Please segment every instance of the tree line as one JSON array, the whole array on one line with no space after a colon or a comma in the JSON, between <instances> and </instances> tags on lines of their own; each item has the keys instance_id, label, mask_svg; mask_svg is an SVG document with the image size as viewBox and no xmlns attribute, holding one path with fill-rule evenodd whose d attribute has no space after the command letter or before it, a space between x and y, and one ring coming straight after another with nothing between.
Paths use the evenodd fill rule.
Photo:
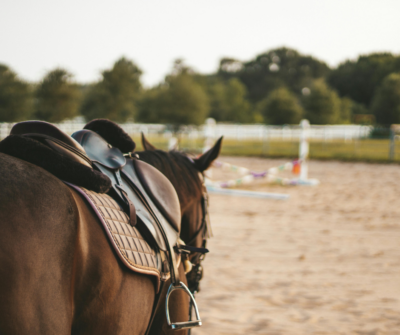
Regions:
<instances>
[{"instance_id":1,"label":"tree line","mask_svg":"<svg viewBox=\"0 0 400 335\"><path fill-rule=\"evenodd\" d=\"M218 69L212 74L197 73L181 60L176 60L170 72L160 84L150 88L144 88L141 82L142 70L131 60L123 58L116 61L112 67L101 72L101 80L90 84L81 84L73 81L73 75L64 69L59 68L49 71L39 83L28 83L20 79L16 73L6 65L0 64L0 122L11 122L30 119L58 122L82 115L87 121L96 118L106 118L119 122L131 121L149 123L162 123L178 126L184 124L202 124L207 117L212 117L221 122L281 124L295 124L305 117L313 124L376 123L382 125L400 123L400 56L389 53L377 53L361 56L354 60L347 60L335 68L331 68L323 61L288 48L278 48L261 54L246 63L229 57L221 59Z\"/></svg>"}]
</instances>

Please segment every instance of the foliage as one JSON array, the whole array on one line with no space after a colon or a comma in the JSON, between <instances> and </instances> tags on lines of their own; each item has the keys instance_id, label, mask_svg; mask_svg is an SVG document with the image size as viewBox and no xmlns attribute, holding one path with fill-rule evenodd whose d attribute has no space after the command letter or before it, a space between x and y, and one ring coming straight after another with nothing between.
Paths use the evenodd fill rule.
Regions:
<instances>
[{"instance_id":1,"label":"foliage","mask_svg":"<svg viewBox=\"0 0 400 335\"><path fill-rule=\"evenodd\" d=\"M377 89L372 102L371 109L375 116L378 123L387 125L392 124L400 124L400 73L392 73L385 78L382 83Z\"/></svg>"},{"instance_id":2,"label":"foliage","mask_svg":"<svg viewBox=\"0 0 400 335\"><path fill-rule=\"evenodd\" d=\"M210 111L209 116L220 122L230 122L249 123L254 122L250 104L246 99L247 91L244 85L236 78L232 78L225 82L216 77L214 77L211 83L208 85L207 90L210 102Z\"/></svg>"},{"instance_id":3,"label":"foliage","mask_svg":"<svg viewBox=\"0 0 400 335\"><path fill-rule=\"evenodd\" d=\"M311 86L311 90L310 94L304 95L302 101L305 112L304 117L309 120L311 124L328 124L341 123L350 121L351 105L350 107L348 101L342 102L338 95L335 91L328 87L324 80L316 80Z\"/></svg>"},{"instance_id":4,"label":"foliage","mask_svg":"<svg viewBox=\"0 0 400 335\"><path fill-rule=\"evenodd\" d=\"M142 88L140 80L140 76L142 72L133 62L125 58L121 58L113 64L113 69L102 71L102 80L90 87L85 97L80 110L82 115L88 120L96 118L106 118L118 122L123 122L135 118L137 110L137 104Z\"/></svg>"},{"instance_id":5,"label":"foliage","mask_svg":"<svg viewBox=\"0 0 400 335\"><path fill-rule=\"evenodd\" d=\"M32 111L32 98L29 85L19 79L15 73L5 65L0 64L0 122L12 122L19 121L30 118Z\"/></svg>"},{"instance_id":6,"label":"foliage","mask_svg":"<svg viewBox=\"0 0 400 335\"><path fill-rule=\"evenodd\" d=\"M369 111L365 106L365 105L354 101L353 99L352 101L352 115L362 114L364 115L369 113Z\"/></svg>"},{"instance_id":7,"label":"foliage","mask_svg":"<svg viewBox=\"0 0 400 335\"><path fill-rule=\"evenodd\" d=\"M145 123L160 123L159 111L161 107L161 102L159 98L162 90L163 89L159 86L144 91L140 98L138 102L138 106L137 121Z\"/></svg>"},{"instance_id":8,"label":"foliage","mask_svg":"<svg viewBox=\"0 0 400 335\"><path fill-rule=\"evenodd\" d=\"M178 60L175 64L172 73L165 78L165 82L157 87L145 93L143 98L140 103L139 121L144 122L149 122L166 123L175 126L175 129L181 125L185 125L192 124L197 125L202 124L207 116L209 109L208 98L202 87L194 80L191 70Z\"/></svg>"},{"instance_id":9,"label":"foliage","mask_svg":"<svg viewBox=\"0 0 400 335\"><path fill-rule=\"evenodd\" d=\"M312 80L326 76L330 70L326 64L309 56L305 56L300 54L294 50L286 48L279 48L259 55L253 60L243 63L240 68L238 61L226 58L221 61L218 75L222 78L226 79L234 76L240 79L246 87L248 91L248 98L252 103L256 103L262 100L272 91L280 87L285 86L298 95L302 88L310 85Z\"/></svg>"},{"instance_id":10,"label":"foliage","mask_svg":"<svg viewBox=\"0 0 400 335\"><path fill-rule=\"evenodd\" d=\"M243 63L240 61L236 59L232 58L222 58L220 61L218 71L217 69L217 74L218 78L220 78L224 80L227 80L232 78L237 77L240 71L243 70Z\"/></svg>"},{"instance_id":11,"label":"foliage","mask_svg":"<svg viewBox=\"0 0 400 335\"><path fill-rule=\"evenodd\" d=\"M34 115L36 119L52 122L59 122L76 116L78 111L79 99L79 91L77 85L71 82L72 75L63 69L58 68L49 72L48 72L37 88L35 94L35 111Z\"/></svg>"},{"instance_id":12,"label":"foliage","mask_svg":"<svg viewBox=\"0 0 400 335\"><path fill-rule=\"evenodd\" d=\"M356 107L357 105L349 98L345 97L341 99L340 104L340 114L339 118L338 123L345 124L350 124L352 120L353 110L358 107Z\"/></svg>"},{"instance_id":13,"label":"foliage","mask_svg":"<svg viewBox=\"0 0 400 335\"><path fill-rule=\"evenodd\" d=\"M274 90L263 100L258 104L257 108L259 112L264 118L265 123L270 124L276 125L289 124L295 124L299 123L302 117L303 111L296 97L286 88L282 87Z\"/></svg>"},{"instance_id":14,"label":"foliage","mask_svg":"<svg viewBox=\"0 0 400 335\"><path fill-rule=\"evenodd\" d=\"M359 103L369 106L375 91L385 77L390 73L400 71L400 56L395 56L390 53L373 53L373 54L361 56L355 61L348 60L338 66L338 68L332 71L327 78L328 83L339 92L340 96L347 96Z\"/></svg>"}]
</instances>

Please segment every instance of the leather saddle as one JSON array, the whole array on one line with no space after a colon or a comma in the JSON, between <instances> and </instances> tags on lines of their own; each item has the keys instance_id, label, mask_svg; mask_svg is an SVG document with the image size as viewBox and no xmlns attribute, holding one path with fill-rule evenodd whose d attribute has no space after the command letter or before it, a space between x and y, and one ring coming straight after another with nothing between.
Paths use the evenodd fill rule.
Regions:
<instances>
[{"instance_id":1,"label":"leather saddle","mask_svg":"<svg viewBox=\"0 0 400 335\"><path fill-rule=\"evenodd\" d=\"M15 124L11 131L10 135L22 135L39 141L69 159L101 172L110 178L112 187L108 193L125 211L129 215L131 225L135 226L138 219L159 249L172 254L172 246L176 246L179 236L181 215L179 201L175 189L166 177L156 169L147 163L140 161L135 156L125 157L119 149L111 146L98 134L90 130L80 130L69 136L52 124L41 121L28 121Z\"/></svg>"}]
</instances>

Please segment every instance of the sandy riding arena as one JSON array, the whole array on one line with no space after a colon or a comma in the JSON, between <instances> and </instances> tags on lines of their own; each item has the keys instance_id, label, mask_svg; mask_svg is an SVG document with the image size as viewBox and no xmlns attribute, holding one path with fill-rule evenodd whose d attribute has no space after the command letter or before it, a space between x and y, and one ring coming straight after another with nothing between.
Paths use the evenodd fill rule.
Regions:
<instances>
[{"instance_id":1,"label":"sandy riding arena","mask_svg":"<svg viewBox=\"0 0 400 335\"><path fill-rule=\"evenodd\" d=\"M204 262L205 274L202 284L202 289L197 298L204 326L193 331L194 335L271 334L293 335L298 334L350 334L363 335L400 334L400 165L392 165L309 161L309 176L320 180L321 184L316 187L300 186L284 187L258 183L245 188L249 190L285 193L290 194L290 199L285 201L232 197L212 194L210 210L214 236L209 242L210 254ZM282 164L285 160L223 157L220 160L259 171ZM221 172L214 172L214 179L223 179Z\"/></svg>"}]
</instances>

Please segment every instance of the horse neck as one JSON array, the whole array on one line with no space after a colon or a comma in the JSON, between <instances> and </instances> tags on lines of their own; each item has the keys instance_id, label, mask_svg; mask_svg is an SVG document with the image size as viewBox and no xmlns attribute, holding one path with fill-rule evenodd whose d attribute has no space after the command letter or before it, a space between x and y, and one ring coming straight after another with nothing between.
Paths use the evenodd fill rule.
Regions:
<instances>
[{"instance_id":1,"label":"horse neck","mask_svg":"<svg viewBox=\"0 0 400 335\"><path fill-rule=\"evenodd\" d=\"M186 243L190 243L191 246L201 247L203 240L203 234L198 232L201 227L203 216L203 210L201 204L201 199L196 199L187 209L187 210L182 213L181 232L180 236L182 240ZM192 240L195 235L197 236L194 241Z\"/></svg>"},{"instance_id":2,"label":"horse neck","mask_svg":"<svg viewBox=\"0 0 400 335\"><path fill-rule=\"evenodd\" d=\"M170 181L176 190L179 200L182 214L181 225L181 238L188 243L200 227L202 219L202 206L201 208L202 188L199 173L184 154L176 152L172 153L168 153L158 150L152 151L139 152L139 158L153 166L163 173ZM201 234L199 234L200 238L194 245L199 247L202 242Z\"/></svg>"}]
</instances>

